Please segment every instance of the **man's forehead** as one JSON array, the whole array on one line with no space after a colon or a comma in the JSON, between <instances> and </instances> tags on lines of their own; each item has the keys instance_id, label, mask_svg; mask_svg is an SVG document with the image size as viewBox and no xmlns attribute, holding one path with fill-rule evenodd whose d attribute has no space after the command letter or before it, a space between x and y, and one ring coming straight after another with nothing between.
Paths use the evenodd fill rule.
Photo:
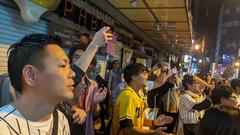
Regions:
<instances>
[{"instance_id":1,"label":"man's forehead","mask_svg":"<svg viewBox=\"0 0 240 135\"><path fill-rule=\"evenodd\" d=\"M69 62L69 60L66 54L61 47L55 44L49 44L46 48L46 50L49 56L53 57L54 59L58 59L62 60L66 62Z\"/></svg>"}]
</instances>

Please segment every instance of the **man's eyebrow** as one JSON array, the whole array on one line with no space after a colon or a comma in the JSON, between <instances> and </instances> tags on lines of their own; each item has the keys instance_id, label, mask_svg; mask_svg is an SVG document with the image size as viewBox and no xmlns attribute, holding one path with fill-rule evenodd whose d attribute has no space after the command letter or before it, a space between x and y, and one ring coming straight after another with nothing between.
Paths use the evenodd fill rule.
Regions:
<instances>
[{"instance_id":1,"label":"man's eyebrow","mask_svg":"<svg viewBox=\"0 0 240 135\"><path fill-rule=\"evenodd\" d=\"M63 60L65 63L69 63L70 62L69 59L65 59L67 58L63 59Z\"/></svg>"}]
</instances>

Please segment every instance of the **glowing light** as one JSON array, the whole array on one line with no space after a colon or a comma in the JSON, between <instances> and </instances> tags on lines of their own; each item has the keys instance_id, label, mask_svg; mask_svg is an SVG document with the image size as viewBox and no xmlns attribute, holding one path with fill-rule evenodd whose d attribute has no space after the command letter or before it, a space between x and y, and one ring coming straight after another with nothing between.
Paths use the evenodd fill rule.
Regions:
<instances>
[{"instance_id":1,"label":"glowing light","mask_svg":"<svg viewBox=\"0 0 240 135\"><path fill-rule=\"evenodd\" d=\"M199 50L200 48L200 46L199 45L195 45L195 50Z\"/></svg>"},{"instance_id":2,"label":"glowing light","mask_svg":"<svg viewBox=\"0 0 240 135\"><path fill-rule=\"evenodd\" d=\"M239 61L238 63L237 61L235 64L235 66L239 67L240 65Z\"/></svg>"}]
</instances>

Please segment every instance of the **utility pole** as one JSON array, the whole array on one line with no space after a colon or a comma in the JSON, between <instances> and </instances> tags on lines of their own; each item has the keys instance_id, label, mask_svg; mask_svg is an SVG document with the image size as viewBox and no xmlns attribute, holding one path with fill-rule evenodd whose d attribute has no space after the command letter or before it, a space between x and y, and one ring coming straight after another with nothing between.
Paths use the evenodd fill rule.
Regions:
<instances>
[{"instance_id":1,"label":"utility pole","mask_svg":"<svg viewBox=\"0 0 240 135\"><path fill-rule=\"evenodd\" d=\"M201 66L202 71L204 67L205 57L205 53L204 55L205 51L205 42L206 38L205 34L204 34L201 41L201 57L202 61Z\"/></svg>"},{"instance_id":2,"label":"utility pole","mask_svg":"<svg viewBox=\"0 0 240 135\"><path fill-rule=\"evenodd\" d=\"M218 65L219 53L221 45L221 41L222 25L223 16L224 6L224 0L221 4L220 12L219 12L218 27L217 34L216 45L214 59L214 64L213 62L212 66L214 66L214 67ZM215 73L215 67L213 72L213 69L212 72L212 77Z\"/></svg>"}]
</instances>

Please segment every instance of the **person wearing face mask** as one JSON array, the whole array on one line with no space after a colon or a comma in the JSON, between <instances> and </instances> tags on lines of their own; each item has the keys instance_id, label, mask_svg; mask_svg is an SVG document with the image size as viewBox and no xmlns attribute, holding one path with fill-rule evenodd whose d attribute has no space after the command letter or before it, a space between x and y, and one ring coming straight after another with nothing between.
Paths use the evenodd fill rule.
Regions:
<instances>
[{"instance_id":1,"label":"person wearing face mask","mask_svg":"<svg viewBox=\"0 0 240 135\"><path fill-rule=\"evenodd\" d=\"M77 86L75 91L78 91L76 95L77 101L76 108L82 109L87 114L84 128L83 131L84 129L85 134L94 134L93 119L93 117L97 117L99 114L101 109L100 108L99 103L105 99L106 95L106 88L102 87L98 87L98 85L96 81L97 76L95 76L95 67L97 62L95 57L94 56L89 66L86 71L86 75L83 78L80 84L82 84L82 82L85 86L85 88L81 88ZM83 54L85 49L83 48L74 48L76 49L72 49L69 54L70 63L72 64L76 62ZM76 135L77 133L77 129L79 129L80 128L76 128L76 130L74 128L74 132L76 131Z\"/></svg>"},{"instance_id":2,"label":"person wearing face mask","mask_svg":"<svg viewBox=\"0 0 240 135\"><path fill-rule=\"evenodd\" d=\"M83 134L90 135L94 134L94 130L92 122L92 114L93 110L97 109L95 105L104 99L106 94L105 90L97 89L97 84L94 82L90 84L94 84L94 88L92 86L91 89L92 89L96 88L96 89L93 93L93 90L86 90L91 88L89 87L85 87L93 81L91 81L86 77L86 73L91 62L95 54L100 47L105 46L107 42L111 42L112 38L112 34L108 33L109 27L104 27L97 32L96 32L91 42L87 46L85 51L84 52L83 50L81 55L75 55L74 56L70 58L71 62L71 69L75 72L76 76L73 79L75 83L74 86L75 88L74 93L75 99L72 108L71 105L69 109L70 115L70 117L74 117L72 118L75 119L69 122L75 124L82 124L85 122L84 130L79 130L79 128L71 128L71 134ZM81 54L81 49L78 49L75 53L77 54L76 52L80 52ZM86 95L88 96L80 96L83 98L78 98L80 93L80 95ZM75 111L79 112L81 112L76 115ZM81 101L87 101L85 102L79 102ZM67 110L66 108L62 109ZM76 129L77 130L72 130L72 129ZM71 116L71 112L72 114L73 116ZM80 100L75 100L78 99ZM77 104L80 103L82 104Z\"/></svg>"}]
</instances>

